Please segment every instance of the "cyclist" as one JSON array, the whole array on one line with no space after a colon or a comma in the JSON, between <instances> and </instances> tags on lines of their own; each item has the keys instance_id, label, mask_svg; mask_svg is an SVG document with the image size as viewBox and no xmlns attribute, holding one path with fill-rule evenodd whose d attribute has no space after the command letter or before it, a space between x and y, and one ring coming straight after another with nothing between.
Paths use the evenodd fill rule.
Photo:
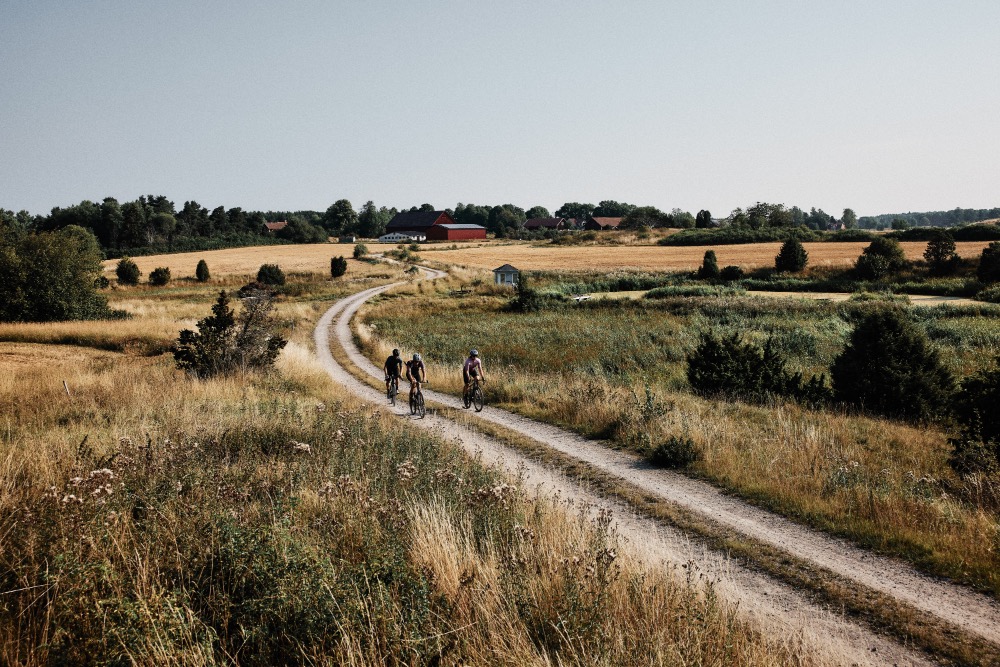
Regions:
<instances>
[{"instance_id":1,"label":"cyclist","mask_svg":"<svg viewBox=\"0 0 1000 667\"><path fill-rule=\"evenodd\" d=\"M469 356L463 365L464 397L468 397L473 378L476 378L485 383L486 379L479 353L477 349L473 349L469 351Z\"/></svg>"},{"instance_id":2,"label":"cyclist","mask_svg":"<svg viewBox=\"0 0 1000 667\"><path fill-rule=\"evenodd\" d=\"M406 362L406 379L410 381L410 399L412 402L417 386L421 383L426 382L426 369L420 353L415 353L410 361Z\"/></svg>"},{"instance_id":3,"label":"cyclist","mask_svg":"<svg viewBox=\"0 0 1000 667\"><path fill-rule=\"evenodd\" d=\"M398 349L393 349L392 354L385 361L383 369L385 374L386 392L388 395L390 387L390 383L395 383L397 393L398 391L398 381L402 370L403 362Z\"/></svg>"}]
</instances>

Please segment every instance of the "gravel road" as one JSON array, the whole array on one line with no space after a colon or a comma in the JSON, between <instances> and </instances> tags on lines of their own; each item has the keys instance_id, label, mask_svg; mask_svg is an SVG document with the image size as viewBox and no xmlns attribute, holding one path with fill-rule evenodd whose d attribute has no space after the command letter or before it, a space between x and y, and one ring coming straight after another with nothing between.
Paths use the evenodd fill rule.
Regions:
<instances>
[{"instance_id":1,"label":"gravel road","mask_svg":"<svg viewBox=\"0 0 1000 667\"><path fill-rule=\"evenodd\" d=\"M745 568L697 544L682 533L635 513L628 505L601 497L561 474L460 423L431 413L424 419L412 418L404 405L389 407L382 392L357 380L334 359L330 351L331 344L343 349L354 364L381 380L383 374L356 350L348 322L364 301L394 285L366 290L336 303L320 320L315 331L316 353L324 369L350 392L417 426L433 430L472 453L522 479L525 485L540 494L560 496L594 513L602 509L612 511L617 529L634 551L648 563L671 567L686 564L714 583L721 597L737 605L741 613L773 638L806 648L826 664L889 665L930 665L935 663L924 656L818 605L797 590ZM650 491L754 535L787 547L794 547L799 533L782 533L782 521L772 525L767 514L721 495L710 486L646 467L635 460L570 433L487 406L483 413L467 415L466 420L485 419L522 433L547 445L642 485ZM826 550L843 552L849 546L789 524L793 528L827 544ZM456 397L426 391L427 399L455 407L462 406ZM862 552L858 556L860 566L883 560ZM966 591L954 591L958 598L945 600L950 606L959 603ZM905 567L888 560L880 569ZM807 553L824 550L815 544Z\"/></svg>"}]
</instances>

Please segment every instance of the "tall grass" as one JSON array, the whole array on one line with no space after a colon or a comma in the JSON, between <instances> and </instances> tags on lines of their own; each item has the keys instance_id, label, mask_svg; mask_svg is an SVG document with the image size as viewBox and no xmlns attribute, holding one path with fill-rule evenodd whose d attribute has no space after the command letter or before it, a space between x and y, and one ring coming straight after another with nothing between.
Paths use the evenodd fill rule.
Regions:
<instances>
[{"instance_id":1,"label":"tall grass","mask_svg":"<svg viewBox=\"0 0 1000 667\"><path fill-rule=\"evenodd\" d=\"M101 350L0 343L0 664L385 664L758 665L810 664L809 652L782 640L769 641L739 620L734 607L717 599L711 587L639 561L611 528L606 516L591 521L556 501L534 499L516 484L435 436L410 429L344 397L320 369L297 329L274 374L196 381L177 372L168 356L140 358ZM303 323L323 310L319 302L298 305ZM156 304L145 304L136 319L161 316Z\"/></svg>"},{"instance_id":2,"label":"tall grass","mask_svg":"<svg viewBox=\"0 0 1000 667\"><path fill-rule=\"evenodd\" d=\"M948 433L940 427L922 428L835 411L816 411L781 402L765 407L696 398L687 389L684 360L703 330L734 333L759 342L770 336L795 369L811 373L826 371L855 322L872 304L776 303L759 299L731 297L667 299L655 306L617 302L528 314L505 313L497 301L440 296L436 300L406 301L404 297L383 301L366 312L358 335L368 354L376 359L393 346L424 353L435 388L459 391L459 366L468 347L480 348L490 381L487 391L490 402L646 453L673 436L692 438L701 455L689 470L764 506L886 553L902 556L932 572L967 581L1000 596L1000 523L996 506L978 502L987 495L958 479L947 465ZM973 372L1000 350L996 313L972 309L921 309L920 322L960 376Z\"/></svg>"}]
</instances>

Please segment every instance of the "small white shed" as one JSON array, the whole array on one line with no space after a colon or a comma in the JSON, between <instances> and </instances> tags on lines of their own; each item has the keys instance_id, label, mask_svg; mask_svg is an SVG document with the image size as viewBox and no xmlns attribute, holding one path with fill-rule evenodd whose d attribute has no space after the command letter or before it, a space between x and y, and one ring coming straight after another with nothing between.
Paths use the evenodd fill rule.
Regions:
<instances>
[{"instance_id":1,"label":"small white shed","mask_svg":"<svg viewBox=\"0 0 1000 667\"><path fill-rule=\"evenodd\" d=\"M512 286L516 285L518 280L519 270L509 264L506 264L493 270L495 278L495 283L499 285L508 285Z\"/></svg>"}]
</instances>

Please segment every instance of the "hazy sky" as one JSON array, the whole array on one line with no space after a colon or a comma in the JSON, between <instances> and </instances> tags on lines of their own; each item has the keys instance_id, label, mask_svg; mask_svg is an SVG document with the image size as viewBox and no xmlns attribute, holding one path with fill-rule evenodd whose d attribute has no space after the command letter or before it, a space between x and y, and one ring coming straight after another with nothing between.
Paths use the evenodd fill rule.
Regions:
<instances>
[{"instance_id":1,"label":"hazy sky","mask_svg":"<svg viewBox=\"0 0 1000 667\"><path fill-rule=\"evenodd\" d=\"M0 0L0 207L40 213L87 199L163 194L174 200L249 209L324 209L338 198L395 206L515 203L524 207L609 199L724 215L735 207L767 200L839 213L850 206L860 214L1000 206L1000 1L729 1L655 2L527 1L284 2Z\"/></svg>"}]
</instances>

